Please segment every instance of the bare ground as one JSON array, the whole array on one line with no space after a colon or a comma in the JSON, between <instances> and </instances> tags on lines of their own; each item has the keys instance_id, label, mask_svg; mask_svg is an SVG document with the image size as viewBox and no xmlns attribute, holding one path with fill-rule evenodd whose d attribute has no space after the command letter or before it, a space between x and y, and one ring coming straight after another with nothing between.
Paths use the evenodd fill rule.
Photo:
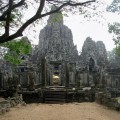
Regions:
<instances>
[{"instance_id":1,"label":"bare ground","mask_svg":"<svg viewBox=\"0 0 120 120\"><path fill-rule=\"evenodd\" d=\"M3 115L0 115L0 120L120 120L120 112L114 111L115 110L110 110L107 108L103 106L99 105L95 103L69 103L67 104L29 104L26 106L17 106L16 108L12 108L9 112Z\"/></svg>"}]
</instances>

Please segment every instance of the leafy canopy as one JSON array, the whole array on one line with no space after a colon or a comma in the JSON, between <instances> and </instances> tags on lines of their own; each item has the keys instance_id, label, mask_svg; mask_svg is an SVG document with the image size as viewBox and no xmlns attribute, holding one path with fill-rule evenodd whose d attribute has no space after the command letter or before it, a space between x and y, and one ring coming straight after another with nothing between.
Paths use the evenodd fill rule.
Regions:
<instances>
[{"instance_id":1,"label":"leafy canopy","mask_svg":"<svg viewBox=\"0 0 120 120\"><path fill-rule=\"evenodd\" d=\"M4 44L1 45L7 48L8 48L8 52L5 54L4 58L5 60L10 62L10 63L14 65L18 65L18 64L22 63L23 60L20 58L24 55L29 55L31 51L31 47L32 48L30 43L22 38L23 39L18 40L14 40L9 42L2 43Z\"/></svg>"},{"instance_id":2,"label":"leafy canopy","mask_svg":"<svg viewBox=\"0 0 120 120\"><path fill-rule=\"evenodd\" d=\"M120 13L120 0L113 0L113 2L107 7L107 11L115 13L115 12Z\"/></svg>"},{"instance_id":3,"label":"leafy canopy","mask_svg":"<svg viewBox=\"0 0 120 120\"><path fill-rule=\"evenodd\" d=\"M113 42L114 41L116 46L115 51L116 54L120 56L120 23L114 22L116 23L110 24L108 25L109 29L109 31L108 29L109 33L113 33L114 34L113 38Z\"/></svg>"}]
</instances>

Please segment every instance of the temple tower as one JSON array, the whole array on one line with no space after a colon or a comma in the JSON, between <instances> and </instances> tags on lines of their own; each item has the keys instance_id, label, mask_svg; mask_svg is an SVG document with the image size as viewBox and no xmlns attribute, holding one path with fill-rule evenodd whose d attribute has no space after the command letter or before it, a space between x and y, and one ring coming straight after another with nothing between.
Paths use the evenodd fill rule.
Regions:
<instances>
[{"instance_id":1,"label":"temple tower","mask_svg":"<svg viewBox=\"0 0 120 120\"><path fill-rule=\"evenodd\" d=\"M63 16L60 10L59 12L50 15L46 25L40 32L39 39L38 52L40 55L44 54L46 61L46 70L48 74L47 76L46 74L47 83L50 83L47 85L53 85L54 81L54 80L58 79L58 84L60 85L64 85L67 83L66 80L66 73L70 74L72 79L70 80L68 84L75 84L75 77L76 61L78 58L78 52L76 47L73 42L73 38L71 30L66 26L63 23ZM66 69L66 66L68 68ZM51 8L54 9L56 8Z\"/></svg>"}]
</instances>

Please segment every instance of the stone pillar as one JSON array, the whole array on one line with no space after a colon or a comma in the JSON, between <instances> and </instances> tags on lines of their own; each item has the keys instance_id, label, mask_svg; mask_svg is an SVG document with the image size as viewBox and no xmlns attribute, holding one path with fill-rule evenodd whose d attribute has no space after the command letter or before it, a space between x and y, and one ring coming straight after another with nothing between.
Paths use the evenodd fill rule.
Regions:
<instances>
[{"instance_id":1,"label":"stone pillar","mask_svg":"<svg viewBox=\"0 0 120 120\"><path fill-rule=\"evenodd\" d=\"M46 84L46 67L45 63L46 65L45 55L42 55L41 62L41 76L42 82L42 86L43 88Z\"/></svg>"},{"instance_id":2,"label":"stone pillar","mask_svg":"<svg viewBox=\"0 0 120 120\"><path fill-rule=\"evenodd\" d=\"M69 70L67 62L65 64L65 70L66 78L65 76L66 80L65 86L68 87L69 87Z\"/></svg>"},{"instance_id":3,"label":"stone pillar","mask_svg":"<svg viewBox=\"0 0 120 120\"><path fill-rule=\"evenodd\" d=\"M3 88L2 82L3 84L2 78L2 74L0 70L0 88Z\"/></svg>"},{"instance_id":4,"label":"stone pillar","mask_svg":"<svg viewBox=\"0 0 120 120\"><path fill-rule=\"evenodd\" d=\"M35 88L35 77L34 72L29 72L28 75L28 82L29 90L34 90Z\"/></svg>"}]
</instances>

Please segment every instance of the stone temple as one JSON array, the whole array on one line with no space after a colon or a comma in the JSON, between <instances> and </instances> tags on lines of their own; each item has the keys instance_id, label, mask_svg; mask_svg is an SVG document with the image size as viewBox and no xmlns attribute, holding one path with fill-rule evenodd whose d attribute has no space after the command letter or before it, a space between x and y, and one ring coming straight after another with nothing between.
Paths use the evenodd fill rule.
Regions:
<instances>
[{"instance_id":1,"label":"stone temple","mask_svg":"<svg viewBox=\"0 0 120 120\"><path fill-rule=\"evenodd\" d=\"M105 81L108 82L108 87L113 86L111 87L115 87L117 82L117 86L120 86L120 76L117 75L116 82L112 82L115 75L113 76L110 71L107 71L107 68L110 68L110 64L107 58L107 54L105 46L103 42L101 41L96 42L91 39L93 38L87 37L83 45L81 54L79 55L76 47L73 42L73 38L71 30L66 26L64 25L63 20L63 16L61 12L59 12L54 14L50 15L46 26L40 31L39 38L39 43L32 52L28 59L24 60L23 64L20 65L16 68L18 69L19 83L22 88L30 89L33 90L37 88L49 86L56 86L75 87L86 86L86 87L94 85L101 85L105 83ZM2 77L0 79L0 84L1 88L7 88L4 86L8 86L6 83L7 80L11 75L8 74L12 72L10 72L9 69L5 69L8 67L6 63L3 65L7 67L2 67L1 73L3 76L7 76L6 78Z\"/></svg>"},{"instance_id":2,"label":"stone temple","mask_svg":"<svg viewBox=\"0 0 120 120\"><path fill-rule=\"evenodd\" d=\"M71 30L66 26L63 23L63 17L61 12L57 13L50 15L49 20L48 18L47 24L40 32L39 39L39 43L37 53L39 57L42 55L44 55L45 56L47 69L46 68L47 74L46 79L50 82L46 83L49 85L53 85L53 79L54 77L58 77L59 79L59 85L65 85L65 81L66 77L65 75L66 69L65 71L65 66L69 67L69 70L71 67L70 74L70 82L71 84L75 84L75 71L76 63L78 59L78 52L76 48L76 47L73 42L73 38Z\"/></svg>"},{"instance_id":3,"label":"stone temple","mask_svg":"<svg viewBox=\"0 0 120 120\"><path fill-rule=\"evenodd\" d=\"M39 37L39 44L38 46L39 50L39 54L45 54L46 58L48 62L52 61L56 62L54 61L66 61L73 62L77 60L78 54L76 47L73 43L73 38L71 30L66 26L63 23L63 17L61 12L54 14L49 17L47 24L41 31ZM56 17L58 16L58 18L56 21Z\"/></svg>"},{"instance_id":4,"label":"stone temple","mask_svg":"<svg viewBox=\"0 0 120 120\"><path fill-rule=\"evenodd\" d=\"M35 51L34 55L36 59L40 61L43 55L45 57L46 65L46 70L45 68L46 74L45 78L46 83L44 83L48 86L54 86L54 80L58 79L58 84L56 85L63 86L76 86L79 84L88 86L89 84L93 84L93 80L90 83L89 80L90 79L93 79L93 73L92 75L88 73L91 71L92 74L93 70L95 72L100 72L104 70L107 65L107 54L105 46L103 42L99 41L95 43L90 37L86 38L86 39L83 46L81 55L78 55L78 52L76 47L73 42L73 38L71 30L66 26L63 23L63 16L61 12L59 12L54 14L50 15L49 20L48 18L47 24L40 32L39 39L39 43ZM84 68L84 73L83 71Z\"/></svg>"}]
</instances>

